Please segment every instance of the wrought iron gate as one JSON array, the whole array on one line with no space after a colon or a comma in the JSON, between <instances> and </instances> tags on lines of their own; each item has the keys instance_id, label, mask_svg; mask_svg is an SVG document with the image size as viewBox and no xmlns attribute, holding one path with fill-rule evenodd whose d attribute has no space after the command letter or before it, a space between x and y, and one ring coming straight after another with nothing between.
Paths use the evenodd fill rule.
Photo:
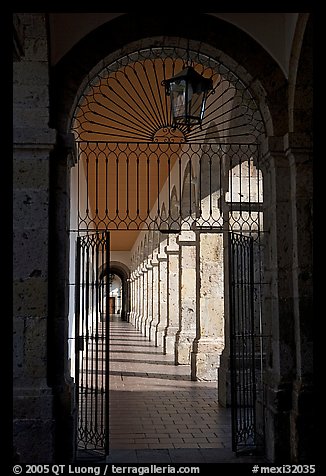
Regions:
<instances>
[{"instance_id":1,"label":"wrought iron gate","mask_svg":"<svg viewBox=\"0 0 326 476\"><path fill-rule=\"evenodd\" d=\"M260 450L262 445L262 439L258 429L259 425L257 421L257 397L261 387L259 380L259 368L261 364L260 355L262 349L257 348L257 340L260 336L257 332L255 320L254 240L252 236L230 231L229 235L230 305L230 343L232 422L232 448L234 452Z\"/></svg>"},{"instance_id":2,"label":"wrought iron gate","mask_svg":"<svg viewBox=\"0 0 326 476\"><path fill-rule=\"evenodd\" d=\"M77 451L84 450L92 452L105 454L108 446L108 394L109 354L108 350L109 322L108 318L109 314L109 287L108 270L110 245L109 240L109 232L84 235L77 238L76 272L76 302L75 349L76 394L78 419L77 436Z\"/></svg>"},{"instance_id":3,"label":"wrought iron gate","mask_svg":"<svg viewBox=\"0 0 326 476\"><path fill-rule=\"evenodd\" d=\"M73 115L72 127L77 147L78 162L71 174L75 176L73 200L76 216L69 232L79 234L77 250L76 335L76 379L78 391L78 448L108 451L108 321L101 319L109 310L109 283L97 273L100 267L109 264L109 230L114 230L111 241L112 251L120 242L119 237L128 232L133 243L140 232L175 233L184 230L227 232L230 236L230 292L233 429L233 448L237 450L257 446L257 376L255 360L262 348L256 348L254 316L256 312L253 261L261 263L253 250L253 239L240 234L244 230L258 234L262 229L262 177L259 165L259 138L265 131L264 121L248 85L224 64L208 55L182 46L177 46L151 46L99 64L93 71L94 77L87 76ZM209 95L203 123L190 128L173 126L171 108L161 83L182 69L189 57L198 73L213 80L214 94ZM140 255L144 258L148 251L145 246Z\"/></svg>"}]
</instances>

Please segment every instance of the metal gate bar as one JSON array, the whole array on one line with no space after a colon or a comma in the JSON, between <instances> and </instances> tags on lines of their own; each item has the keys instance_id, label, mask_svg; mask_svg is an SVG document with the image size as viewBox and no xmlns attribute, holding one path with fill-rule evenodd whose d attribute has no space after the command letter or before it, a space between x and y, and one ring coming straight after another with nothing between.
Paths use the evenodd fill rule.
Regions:
<instances>
[{"instance_id":1,"label":"metal gate bar","mask_svg":"<svg viewBox=\"0 0 326 476\"><path fill-rule=\"evenodd\" d=\"M78 180L80 187L75 189L75 200L78 205L78 231L131 230L175 230L182 225L183 229L225 227L235 230L242 229L256 230L260 228L260 217L262 201L262 177L258 170L258 151L257 144L236 143L230 144L206 143L124 143L78 142ZM174 197L171 189L172 183L178 184L178 197ZM245 183L248 188L244 191Z\"/></svg>"},{"instance_id":2,"label":"metal gate bar","mask_svg":"<svg viewBox=\"0 0 326 476\"><path fill-rule=\"evenodd\" d=\"M104 62L85 82L75 109L71 126L76 140L78 161L76 194L74 198L78 208L77 229L69 231L85 235L78 238L76 272L76 369L78 420L78 447L108 450L108 398L108 323L106 319L109 309L108 279L100 279L98 272L100 267L109 264L109 245L108 230L127 230L136 236L138 230L156 230L168 233L182 229L244 231L262 230L262 178L259 168L258 144L266 129L257 103L244 81L221 62L180 39L178 46L153 46L129 53L109 63ZM252 243L230 233L230 272L231 346L234 436L234 448L252 445L255 437L255 364L253 326L253 310ZM175 128L172 121L170 104L161 82L182 69L186 60L190 60L198 73L212 79L215 93L208 98L203 123L188 130L184 127Z\"/></svg>"},{"instance_id":3,"label":"metal gate bar","mask_svg":"<svg viewBox=\"0 0 326 476\"><path fill-rule=\"evenodd\" d=\"M232 449L236 452L255 449L257 445L256 418L256 386L255 363L255 337L254 314L254 277L253 254L253 238L239 233L229 232L230 299L230 346L232 418Z\"/></svg>"},{"instance_id":4,"label":"metal gate bar","mask_svg":"<svg viewBox=\"0 0 326 476\"><path fill-rule=\"evenodd\" d=\"M77 451L86 450L106 454L108 447L108 437L107 433L109 413L108 408L109 354L108 350L109 334L109 308L108 304L109 292L108 268L109 264L109 232L80 236L77 239L76 268L76 324L75 328L76 334L76 353L75 358L76 380L76 400L78 417L77 438ZM103 274L102 269L106 270L104 277L100 278Z\"/></svg>"}]
</instances>

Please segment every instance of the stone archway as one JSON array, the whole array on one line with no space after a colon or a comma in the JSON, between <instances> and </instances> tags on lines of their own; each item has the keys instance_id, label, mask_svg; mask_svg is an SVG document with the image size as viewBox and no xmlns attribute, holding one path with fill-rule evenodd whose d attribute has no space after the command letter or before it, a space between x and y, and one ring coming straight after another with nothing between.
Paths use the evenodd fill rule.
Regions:
<instances>
[{"instance_id":1,"label":"stone archway","mask_svg":"<svg viewBox=\"0 0 326 476\"><path fill-rule=\"evenodd\" d=\"M60 62L53 73L53 79L56 88L52 89L53 104L57 104L58 107L52 109L52 124L56 126L59 132L59 136L65 141L69 132L69 123L77 93L89 71L95 67L99 60L118 50L119 48L138 40L140 41L140 46L146 46L147 41L153 41L151 37L163 38L158 36L168 32L171 36L179 37L183 35L189 24L193 25L191 16L184 18L180 29L178 22L172 22L163 16L159 21L154 22L148 21L148 17L139 17L140 22L133 22L134 18L127 15L101 28L83 40ZM200 41L206 42L207 48L219 54L227 64L231 58L239 62L237 68L240 75L243 75L244 79L248 79L253 92L254 91L257 102L262 105L266 128L270 134L283 135L287 128L287 120L286 120L286 81L280 69L265 51L244 33L220 20L209 18L203 14L203 22L197 22L192 34L195 39L200 38ZM96 55L91 58L91 55L83 55L83 67L78 66L82 51L84 54L92 44L101 43L101 47L96 50ZM115 37L118 38L111 43L98 41L110 29L110 34L120 33ZM249 71L249 78L244 70L240 66L243 56L247 58L246 68ZM124 21L124 26L134 24L138 28L120 28ZM233 37L234 42L227 44L226 37ZM65 170L67 165L63 163L62 174L68 173ZM269 118L265 100L269 108L271 115ZM121 31L126 31L124 39ZM218 44L220 49L218 50L214 47ZM57 254L61 254L61 250L57 250ZM259 82L254 78L260 78Z\"/></svg>"},{"instance_id":2,"label":"stone archway","mask_svg":"<svg viewBox=\"0 0 326 476\"><path fill-rule=\"evenodd\" d=\"M122 285L122 299L121 318L124 320L129 320L130 304L130 287L129 283L130 277L130 271L128 267L124 263L116 261L110 261L109 268L108 266L109 273L116 274L121 279ZM99 270L99 279L103 279L107 272L106 264L103 269Z\"/></svg>"}]
</instances>

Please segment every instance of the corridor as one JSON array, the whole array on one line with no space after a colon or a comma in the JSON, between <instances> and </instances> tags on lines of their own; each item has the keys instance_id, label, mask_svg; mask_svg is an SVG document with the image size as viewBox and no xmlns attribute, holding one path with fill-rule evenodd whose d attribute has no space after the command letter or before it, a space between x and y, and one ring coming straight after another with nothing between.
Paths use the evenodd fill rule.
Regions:
<instances>
[{"instance_id":1,"label":"corridor","mask_svg":"<svg viewBox=\"0 0 326 476\"><path fill-rule=\"evenodd\" d=\"M212 462L238 462L231 450L231 430L230 411L220 406L217 401L217 382L195 382L190 380L188 366L175 366L171 356L162 355L162 350L156 347L131 324L122 320L118 317L113 317L110 323L110 392L109 397L110 419L110 450L107 462L195 462L199 463Z\"/></svg>"}]
</instances>

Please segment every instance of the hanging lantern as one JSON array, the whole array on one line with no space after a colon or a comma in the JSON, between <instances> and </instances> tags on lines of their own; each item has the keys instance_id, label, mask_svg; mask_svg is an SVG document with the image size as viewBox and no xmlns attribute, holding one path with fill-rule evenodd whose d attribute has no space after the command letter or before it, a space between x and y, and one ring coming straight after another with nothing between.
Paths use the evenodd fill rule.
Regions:
<instances>
[{"instance_id":1,"label":"hanging lantern","mask_svg":"<svg viewBox=\"0 0 326 476\"><path fill-rule=\"evenodd\" d=\"M192 125L201 124L204 116L206 101L209 91L213 89L213 83L211 79L205 78L195 71L194 67L188 66L172 78L162 81L162 83L165 87L167 96L170 96L171 104L172 119L174 127L186 125L189 131Z\"/></svg>"}]
</instances>

